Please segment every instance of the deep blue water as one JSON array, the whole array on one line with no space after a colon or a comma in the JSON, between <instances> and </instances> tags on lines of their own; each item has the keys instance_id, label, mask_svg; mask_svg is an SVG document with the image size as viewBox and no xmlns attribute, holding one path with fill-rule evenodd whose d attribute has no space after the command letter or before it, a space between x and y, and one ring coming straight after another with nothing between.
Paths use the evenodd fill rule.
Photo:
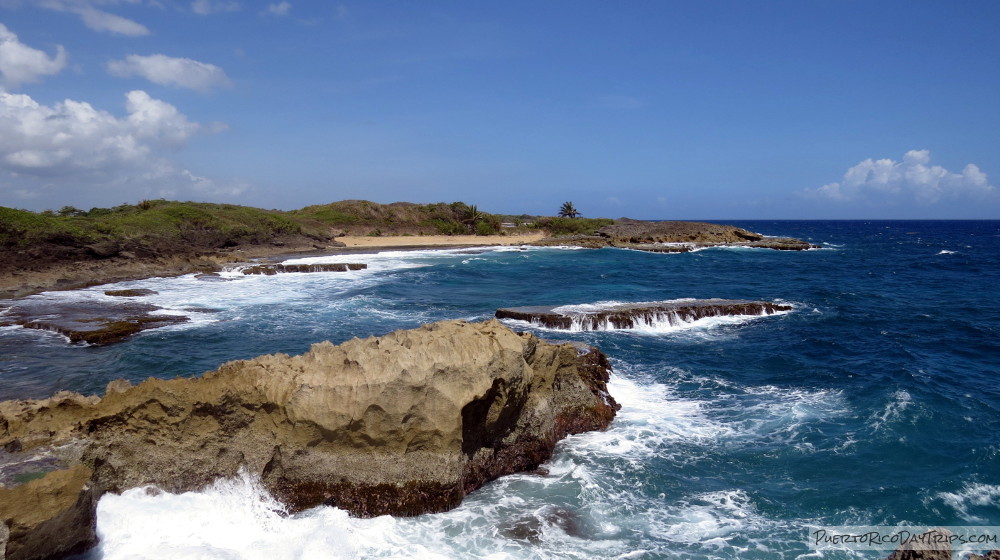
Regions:
<instances>
[{"instance_id":1,"label":"deep blue water","mask_svg":"<svg viewBox=\"0 0 1000 560\"><path fill-rule=\"evenodd\" d=\"M176 496L104 498L101 521L106 542L122 542L121 518L147 517L168 535L134 550L109 545L94 557L249 557L270 546L290 553L266 558L352 557L631 558L762 558L816 556L805 543L808 527L823 525L1000 525L1000 221L757 221L734 223L764 234L806 238L824 249L800 252L716 248L685 254L657 254L611 249L453 250L328 259L369 262L370 270L352 273L242 277L229 282L205 282L189 277L116 284L159 290L149 301L171 308L205 308L191 324L147 332L114 347L72 346L56 335L14 328L0 329L0 398L41 397L63 389L99 394L110 379L197 375L228 360L275 352L302 353L313 342L379 334L440 319L484 320L500 306L563 305L713 297L780 300L796 306L792 313L672 331L560 333L538 331L542 337L582 340L602 348L617 369L611 389L624 408L609 432L576 436L562 444L545 477L520 475L501 480L472 495L454 512L409 519L355 520L327 507L290 519L238 518L229 531L255 523L261 542L248 549L182 528L186 521L156 516L171 508L195 518L232 505L199 505ZM540 540L517 540L505 528L527 518L544 529ZM331 545L312 556L286 541L289 530ZM38 297L101 299L104 287ZM228 499L261 500L254 489L220 491ZM182 532L200 556L168 549ZM884 557L887 553L858 553L858 557Z\"/></svg>"}]
</instances>

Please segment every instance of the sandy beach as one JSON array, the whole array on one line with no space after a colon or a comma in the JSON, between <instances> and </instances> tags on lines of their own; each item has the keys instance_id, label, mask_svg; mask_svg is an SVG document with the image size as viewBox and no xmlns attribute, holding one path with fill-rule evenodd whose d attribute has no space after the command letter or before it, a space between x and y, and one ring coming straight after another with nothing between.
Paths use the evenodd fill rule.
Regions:
<instances>
[{"instance_id":1,"label":"sandy beach","mask_svg":"<svg viewBox=\"0 0 1000 560\"><path fill-rule=\"evenodd\" d=\"M370 236L349 236L337 237L336 240L343 243L349 248L389 248L412 247L461 246L478 246L517 245L535 242L545 238L546 234L541 232L527 234L515 235L493 235L489 236L463 235L387 236L374 237Z\"/></svg>"}]
</instances>

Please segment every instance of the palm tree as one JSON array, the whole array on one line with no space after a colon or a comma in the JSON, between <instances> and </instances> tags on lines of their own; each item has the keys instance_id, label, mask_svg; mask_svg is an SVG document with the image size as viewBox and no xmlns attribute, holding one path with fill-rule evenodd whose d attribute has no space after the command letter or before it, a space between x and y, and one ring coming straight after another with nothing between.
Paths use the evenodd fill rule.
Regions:
<instances>
[{"instance_id":1,"label":"palm tree","mask_svg":"<svg viewBox=\"0 0 1000 560\"><path fill-rule=\"evenodd\" d=\"M559 217L565 217L574 218L580 215L580 212L577 211L572 202L566 202L561 205L559 213Z\"/></svg>"},{"instance_id":2,"label":"palm tree","mask_svg":"<svg viewBox=\"0 0 1000 560\"><path fill-rule=\"evenodd\" d=\"M485 218L485 214L479 211L476 205L470 205L467 210L464 218L462 221L468 228L470 232L475 233L477 224Z\"/></svg>"}]
</instances>

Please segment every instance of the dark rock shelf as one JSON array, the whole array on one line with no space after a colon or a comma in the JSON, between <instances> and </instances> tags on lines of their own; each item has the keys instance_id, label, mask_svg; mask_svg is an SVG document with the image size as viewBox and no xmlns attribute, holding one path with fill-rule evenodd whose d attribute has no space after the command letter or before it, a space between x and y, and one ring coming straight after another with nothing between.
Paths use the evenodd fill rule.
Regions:
<instances>
[{"instance_id":1,"label":"dark rock shelf","mask_svg":"<svg viewBox=\"0 0 1000 560\"><path fill-rule=\"evenodd\" d=\"M685 300L623 304L588 310L565 310L572 307L535 306L498 309L495 314L497 318L519 320L552 329L582 331L641 328L659 325L678 325L709 317L732 316L762 316L792 310L792 306L765 301L714 299Z\"/></svg>"},{"instance_id":2,"label":"dark rock shelf","mask_svg":"<svg viewBox=\"0 0 1000 560\"><path fill-rule=\"evenodd\" d=\"M285 265L281 264L263 264L246 267L241 270L244 275L273 275L281 273L301 273L324 272L341 272L362 270L367 268L367 264L359 263L320 263L316 264Z\"/></svg>"},{"instance_id":3,"label":"dark rock shelf","mask_svg":"<svg viewBox=\"0 0 1000 560\"><path fill-rule=\"evenodd\" d=\"M70 342L103 345L119 342L134 334L146 330L189 321L187 316L153 314L163 308L155 305L126 300L110 302L67 302L38 297L17 300L8 306L0 319L3 323L59 333L69 338Z\"/></svg>"}]
</instances>

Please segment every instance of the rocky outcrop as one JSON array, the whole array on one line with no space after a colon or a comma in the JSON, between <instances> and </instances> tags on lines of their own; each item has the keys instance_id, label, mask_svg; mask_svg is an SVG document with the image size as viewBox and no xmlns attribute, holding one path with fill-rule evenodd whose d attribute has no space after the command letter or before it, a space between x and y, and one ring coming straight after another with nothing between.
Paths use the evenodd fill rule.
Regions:
<instances>
[{"instance_id":1,"label":"rocky outcrop","mask_svg":"<svg viewBox=\"0 0 1000 560\"><path fill-rule=\"evenodd\" d=\"M0 324L19 325L29 328L55 332L66 336L70 341L98 345L115 343L141 331L189 321L188 317L179 315L157 314L162 308L156 305L128 300L103 302L93 301L67 301L39 296L14 301L5 307L1 306ZM127 297L137 297L144 294L136 293Z\"/></svg>"},{"instance_id":2,"label":"rocky outcrop","mask_svg":"<svg viewBox=\"0 0 1000 560\"><path fill-rule=\"evenodd\" d=\"M315 264L283 265L285 264L262 264L250 266L240 269L244 275L273 275L281 273L300 273L323 272L341 272L362 270L367 268L367 264L359 263L319 263Z\"/></svg>"},{"instance_id":3,"label":"rocky outcrop","mask_svg":"<svg viewBox=\"0 0 1000 560\"><path fill-rule=\"evenodd\" d=\"M597 234L619 244L665 243L671 242L714 243L739 243L764 240L763 235L733 226L701 222L671 221L650 222L631 220L620 220L614 224L598 229Z\"/></svg>"},{"instance_id":4,"label":"rocky outcrop","mask_svg":"<svg viewBox=\"0 0 1000 560\"><path fill-rule=\"evenodd\" d=\"M597 229L594 235L582 235L548 238L534 244L544 246L567 245L591 248L612 247L664 253L681 253L709 247L728 246L775 249L780 250L803 250L817 247L805 241L792 238L770 237L733 226L701 222L669 221L649 222L626 219L619 219L614 224Z\"/></svg>"},{"instance_id":5,"label":"rocky outcrop","mask_svg":"<svg viewBox=\"0 0 1000 560\"><path fill-rule=\"evenodd\" d=\"M94 511L101 492L91 480L92 471L81 463L69 469L50 472L45 476L13 488L0 488L0 559L11 560L37 560L63 557L86 550L97 542Z\"/></svg>"},{"instance_id":6,"label":"rocky outcrop","mask_svg":"<svg viewBox=\"0 0 1000 560\"><path fill-rule=\"evenodd\" d=\"M110 290L103 291L105 295L115 297L140 297L159 294L158 292L150 289L141 288L139 289L132 289Z\"/></svg>"},{"instance_id":7,"label":"rocky outcrop","mask_svg":"<svg viewBox=\"0 0 1000 560\"><path fill-rule=\"evenodd\" d=\"M272 355L228 363L198 379L148 380L134 387L123 381L113 382L102 399L65 393L43 401L11 401L0 403L0 445L24 450L77 443L84 447L77 468L88 468L87 488L117 492L149 483L172 492L199 488L220 477L234 477L242 468L256 477L293 511L322 504L336 505L357 515L412 514L445 510L458 504L463 496L492 479L513 472L533 469L551 456L555 443L566 435L608 427L618 407L606 388L610 366L602 353L588 346L547 343L528 333L518 334L496 321L477 323L450 321L336 345L320 342L302 356ZM0 519L11 531L8 551L35 536L7 510ZM84 537L72 536L77 543L89 542ZM59 476L55 471L36 482Z\"/></svg>"},{"instance_id":8,"label":"rocky outcrop","mask_svg":"<svg viewBox=\"0 0 1000 560\"><path fill-rule=\"evenodd\" d=\"M687 299L670 301L604 305L560 306L535 306L498 309L494 315L498 318L524 321L546 328L573 331L583 331L646 328L654 328L658 326L675 326L709 317L730 316L762 316L792 310L792 306L764 301L713 299L696 300Z\"/></svg>"}]
</instances>

